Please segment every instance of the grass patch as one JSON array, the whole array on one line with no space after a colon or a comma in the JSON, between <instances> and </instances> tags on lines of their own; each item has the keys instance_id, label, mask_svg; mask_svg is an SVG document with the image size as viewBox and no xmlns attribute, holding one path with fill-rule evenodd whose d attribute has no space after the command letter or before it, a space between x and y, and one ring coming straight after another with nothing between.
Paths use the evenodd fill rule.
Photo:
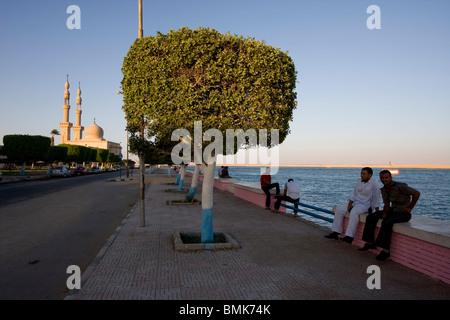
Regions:
<instances>
[{"instance_id":1,"label":"grass patch","mask_svg":"<svg viewBox=\"0 0 450 320\"><path fill-rule=\"evenodd\" d=\"M47 174L47 169L36 169L32 170L30 169L26 169L24 173L25 176L45 175ZM5 178L5 176L20 176L20 174L21 170L0 170Z\"/></svg>"}]
</instances>

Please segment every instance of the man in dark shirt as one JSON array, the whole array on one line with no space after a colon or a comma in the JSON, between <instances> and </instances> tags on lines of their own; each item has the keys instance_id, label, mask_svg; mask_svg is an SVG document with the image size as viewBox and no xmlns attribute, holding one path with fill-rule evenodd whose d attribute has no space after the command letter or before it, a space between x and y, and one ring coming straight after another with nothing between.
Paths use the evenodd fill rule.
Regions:
<instances>
[{"instance_id":1,"label":"man in dark shirt","mask_svg":"<svg viewBox=\"0 0 450 320\"><path fill-rule=\"evenodd\" d=\"M367 215L366 222L362 238L366 243L363 247L358 250L365 251L371 249L375 249L377 246L383 249L376 258L378 260L386 260L390 255L390 248L393 224L401 222L408 222L411 218L411 212L420 197L420 192L410 187L405 183L393 181L389 170L382 170L380 173L380 179L384 186L381 190L381 194L384 202L384 207L383 211L375 212ZM378 219L383 219L379 233L375 243L374 239L374 233Z\"/></svg>"}]
</instances>

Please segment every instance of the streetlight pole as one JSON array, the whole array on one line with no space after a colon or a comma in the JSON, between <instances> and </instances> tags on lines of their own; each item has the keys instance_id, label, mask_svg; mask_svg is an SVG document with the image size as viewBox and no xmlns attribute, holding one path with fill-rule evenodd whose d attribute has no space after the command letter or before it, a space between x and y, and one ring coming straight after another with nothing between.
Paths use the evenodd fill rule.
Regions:
<instances>
[{"instance_id":1,"label":"streetlight pole","mask_svg":"<svg viewBox=\"0 0 450 320\"><path fill-rule=\"evenodd\" d=\"M139 38L143 38L143 31L142 14L142 0L139 0Z\"/></svg>"},{"instance_id":2,"label":"streetlight pole","mask_svg":"<svg viewBox=\"0 0 450 320\"><path fill-rule=\"evenodd\" d=\"M140 226L145 228L145 158L142 152L140 152L139 157L140 166L139 170L140 190ZM139 39L143 39L143 24L142 19L143 21L142 15L143 17L142 11L143 13L142 6L142 0L138 0L139 8L139 26L138 35ZM144 117L142 120L142 125L140 134L143 141L144 138ZM128 176L128 129L127 131L127 178ZM117 91L118 94L122 92Z\"/></svg>"},{"instance_id":3,"label":"streetlight pole","mask_svg":"<svg viewBox=\"0 0 450 320\"><path fill-rule=\"evenodd\" d=\"M127 124L127 128L126 132L127 136L126 145L126 153L127 167L126 174L128 180L129 178L129 155L128 150L129 152L129 137L128 126ZM120 91L116 91L116 94L124 94Z\"/></svg>"},{"instance_id":4,"label":"streetlight pole","mask_svg":"<svg viewBox=\"0 0 450 320\"><path fill-rule=\"evenodd\" d=\"M140 168L140 205L141 227L145 227L145 162L145 158L142 152L139 156ZM139 38L141 39L143 38L142 5L142 0L139 0ZM143 119L141 131L141 135L142 141L144 138L144 119Z\"/></svg>"},{"instance_id":5,"label":"streetlight pole","mask_svg":"<svg viewBox=\"0 0 450 320\"><path fill-rule=\"evenodd\" d=\"M126 153L127 163L127 167L126 174L128 180L129 178L129 156L128 152L129 146L129 140L128 135L129 137L128 129L127 127L127 135L126 146L127 148Z\"/></svg>"}]
</instances>

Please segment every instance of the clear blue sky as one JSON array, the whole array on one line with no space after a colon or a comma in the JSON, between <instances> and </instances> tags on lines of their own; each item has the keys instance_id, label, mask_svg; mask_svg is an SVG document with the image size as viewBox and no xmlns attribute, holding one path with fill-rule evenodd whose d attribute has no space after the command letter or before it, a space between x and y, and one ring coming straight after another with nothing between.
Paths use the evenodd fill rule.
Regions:
<instances>
[{"instance_id":1,"label":"clear blue sky","mask_svg":"<svg viewBox=\"0 0 450 320\"><path fill-rule=\"evenodd\" d=\"M199 0L155 1L143 0L144 14L144 37L186 26L193 29L201 26L263 40L268 44L289 52L298 70L298 106L291 124L291 134L280 147L280 163L285 164L345 164L426 163L450 164L450 18L450 1L442 0L401 1L361 0L334 1L292 0L269 1L259 0L221 1ZM122 97L116 94L122 78L121 68L123 59L138 33L138 0L107 1L103 0L46 0L38 1L25 0L3 2L0 13L0 145L5 134L49 135L52 129L60 129L58 123L62 121L64 84L69 73L71 100L70 122L75 123L76 90L81 81L83 103L82 125L86 128L94 121L104 129L106 139L126 145L125 119L122 110ZM370 5L378 5L381 10L381 30L368 30L366 20L372 15L365 12ZM65 24L70 15L66 11L71 4L81 8L81 29L69 30Z\"/></svg>"}]
</instances>

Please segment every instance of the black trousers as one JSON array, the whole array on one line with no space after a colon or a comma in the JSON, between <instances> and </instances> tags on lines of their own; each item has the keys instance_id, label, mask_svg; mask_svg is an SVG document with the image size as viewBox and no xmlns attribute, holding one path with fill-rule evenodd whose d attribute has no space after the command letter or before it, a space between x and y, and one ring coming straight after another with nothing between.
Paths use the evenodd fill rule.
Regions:
<instances>
[{"instance_id":1,"label":"black trousers","mask_svg":"<svg viewBox=\"0 0 450 320\"><path fill-rule=\"evenodd\" d=\"M285 201L293 203L295 208L297 209L298 208L298 204L296 203L299 201L299 197L298 199L294 199L288 196L284 196L284 195L282 196L276 196L277 200L274 206L274 207L277 211L280 207L282 201ZM297 214L297 211L295 211L294 214Z\"/></svg>"},{"instance_id":2,"label":"black trousers","mask_svg":"<svg viewBox=\"0 0 450 320\"><path fill-rule=\"evenodd\" d=\"M366 219L365 227L363 233L362 240L366 242L373 243L377 246L382 248L388 250L390 249L393 224L403 222L408 222L411 218L411 214L403 212L396 212L391 209L388 213L386 218L382 220L381 227L378 235L376 241L374 239L374 233L378 220L382 218L383 211L374 212L369 214Z\"/></svg>"},{"instance_id":3,"label":"black trousers","mask_svg":"<svg viewBox=\"0 0 450 320\"><path fill-rule=\"evenodd\" d=\"M272 188L276 188L276 194L279 194L280 192L280 190L279 183L273 183L269 185L268 186L262 187L262 189L266 195L266 207L270 207L270 198L271 196L270 191Z\"/></svg>"}]
</instances>

